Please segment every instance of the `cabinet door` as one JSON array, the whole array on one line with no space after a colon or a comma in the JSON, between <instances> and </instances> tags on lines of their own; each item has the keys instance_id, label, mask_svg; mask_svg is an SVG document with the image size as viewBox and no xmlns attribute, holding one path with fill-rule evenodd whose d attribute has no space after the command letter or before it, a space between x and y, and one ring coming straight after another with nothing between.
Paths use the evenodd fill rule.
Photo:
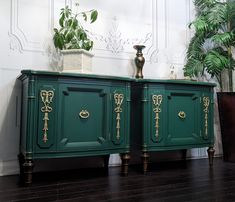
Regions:
<instances>
[{"instance_id":1,"label":"cabinet door","mask_svg":"<svg viewBox=\"0 0 235 202\"><path fill-rule=\"evenodd\" d=\"M109 110L109 87L96 85L85 85L65 84L61 84L60 89L59 113L58 118L59 127L58 131L59 135L58 149L61 150L86 151L93 150L101 148L105 148L108 144L108 132Z\"/></svg>"},{"instance_id":2,"label":"cabinet door","mask_svg":"<svg viewBox=\"0 0 235 202\"><path fill-rule=\"evenodd\" d=\"M55 133L56 127L56 109L57 111L56 102L57 102L56 97L57 97L56 84L44 83L39 83L38 86L38 92L37 96L38 104L38 120L37 118L38 124L36 142L35 146L35 150L41 152L55 151L56 149Z\"/></svg>"},{"instance_id":3,"label":"cabinet door","mask_svg":"<svg viewBox=\"0 0 235 202\"><path fill-rule=\"evenodd\" d=\"M167 96L167 108L168 110L167 115L168 119L167 122L167 138L166 145L173 145L177 146L184 145L194 145L201 142L200 133L200 91L191 91L171 90L173 91L168 91Z\"/></svg>"}]
</instances>

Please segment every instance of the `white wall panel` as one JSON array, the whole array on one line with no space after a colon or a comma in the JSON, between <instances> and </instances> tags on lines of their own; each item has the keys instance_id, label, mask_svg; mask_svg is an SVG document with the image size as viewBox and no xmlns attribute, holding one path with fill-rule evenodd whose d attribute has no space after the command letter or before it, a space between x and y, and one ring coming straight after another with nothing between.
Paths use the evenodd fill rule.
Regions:
<instances>
[{"instance_id":1,"label":"white wall panel","mask_svg":"<svg viewBox=\"0 0 235 202\"><path fill-rule=\"evenodd\" d=\"M11 0L11 11L10 32L9 36L16 39L11 39L13 43L13 41L18 40L18 45L19 45L18 49L21 51L37 51L44 52L43 46L44 42L51 30L52 23L51 22L53 18L52 13L52 0L45 0L41 1L35 0L27 1L29 0ZM14 44L10 46L14 49Z\"/></svg>"}]
</instances>

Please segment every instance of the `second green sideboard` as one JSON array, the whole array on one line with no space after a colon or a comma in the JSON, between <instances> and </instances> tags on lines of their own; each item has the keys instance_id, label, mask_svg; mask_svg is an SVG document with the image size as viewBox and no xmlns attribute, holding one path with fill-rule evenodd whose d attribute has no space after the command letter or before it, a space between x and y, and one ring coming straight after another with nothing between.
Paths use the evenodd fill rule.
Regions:
<instances>
[{"instance_id":1,"label":"second green sideboard","mask_svg":"<svg viewBox=\"0 0 235 202\"><path fill-rule=\"evenodd\" d=\"M144 79L142 80L138 80L132 84L132 109L131 118L132 122L131 133L131 140L132 148L142 151L143 165L143 171L146 172L149 158L149 152L156 151L179 150L184 150L194 148L209 147L208 152L210 163L212 166L214 151L213 147L214 143L213 118L213 106L214 102L213 93L214 84L203 82L196 82L181 80L150 80Z\"/></svg>"}]
</instances>

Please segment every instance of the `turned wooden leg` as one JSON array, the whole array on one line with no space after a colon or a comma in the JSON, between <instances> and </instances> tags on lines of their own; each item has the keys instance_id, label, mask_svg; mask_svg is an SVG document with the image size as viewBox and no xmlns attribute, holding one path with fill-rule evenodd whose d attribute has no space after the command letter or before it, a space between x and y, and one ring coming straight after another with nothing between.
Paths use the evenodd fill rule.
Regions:
<instances>
[{"instance_id":1,"label":"turned wooden leg","mask_svg":"<svg viewBox=\"0 0 235 202\"><path fill-rule=\"evenodd\" d=\"M32 183L33 165L34 167L34 165L32 160L25 160L22 166L23 168L24 182L27 186L28 185Z\"/></svg>"},{"instance_id":2,"label":"turned wooden leg","mask_svg":"<svg viewBox=\"0 0 235 202\"><path fill-rule=\"evenodd\" d=\"M110 155L106 155L103 157L104 163L104 167L107 171L108 169L109 161Z\"/></svg>"},{"instance_id":3,"label":"turned wooden leg","mask_svg":"<svg viewBox=\"0 0 235 202\"><path fill-rule=\"evenodd\" d=\"M144 152L142 153L143 165L143 173L146 174L148 169L148 166L149 156L148 152Z\"/></svg>"},{"instance_id":4,"label":"turned wooden leg","mask_svg":"<svg viewBox=\"0 0 235 202\"><path fill-rule=\"evenodd\" d=\"M209 147L207 151L208 152L209 164L211 166L213 166L213 160L215 151L213 147Z\"/></svg>"},{"instance_id":5,"label":"turned wooden leg","mask_svg":"<svg viewBox=\"0 0 235 202\"><path fill-rule=\"evenodd\" d=\"M121 154L122 166L122 174L125 176L129 175L128 174L128 168L130 157L129 153L123 153L125 154Z\"/></svg>"}]
</instances>

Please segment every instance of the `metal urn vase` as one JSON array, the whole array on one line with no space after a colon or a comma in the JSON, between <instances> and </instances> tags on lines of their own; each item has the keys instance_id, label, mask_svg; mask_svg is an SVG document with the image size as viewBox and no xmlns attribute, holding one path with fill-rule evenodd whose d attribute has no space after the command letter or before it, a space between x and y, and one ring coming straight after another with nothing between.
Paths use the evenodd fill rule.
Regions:
<instances>
[{"instance_id":1,"label":"metal urn vase","mask_svg":"<svg viewBox=\"0 0 235 202\"><path fill-rule=\"evenodd\" d=\"M144 45L134 45L133 48L137 50L136 56L135 58L135 62L137 69L137 71L135 77L138 78L143 78L143 74L142 72L145 61L145 57L144 59L142 51L145 47Z\"/></svg>"}]
</instances>

